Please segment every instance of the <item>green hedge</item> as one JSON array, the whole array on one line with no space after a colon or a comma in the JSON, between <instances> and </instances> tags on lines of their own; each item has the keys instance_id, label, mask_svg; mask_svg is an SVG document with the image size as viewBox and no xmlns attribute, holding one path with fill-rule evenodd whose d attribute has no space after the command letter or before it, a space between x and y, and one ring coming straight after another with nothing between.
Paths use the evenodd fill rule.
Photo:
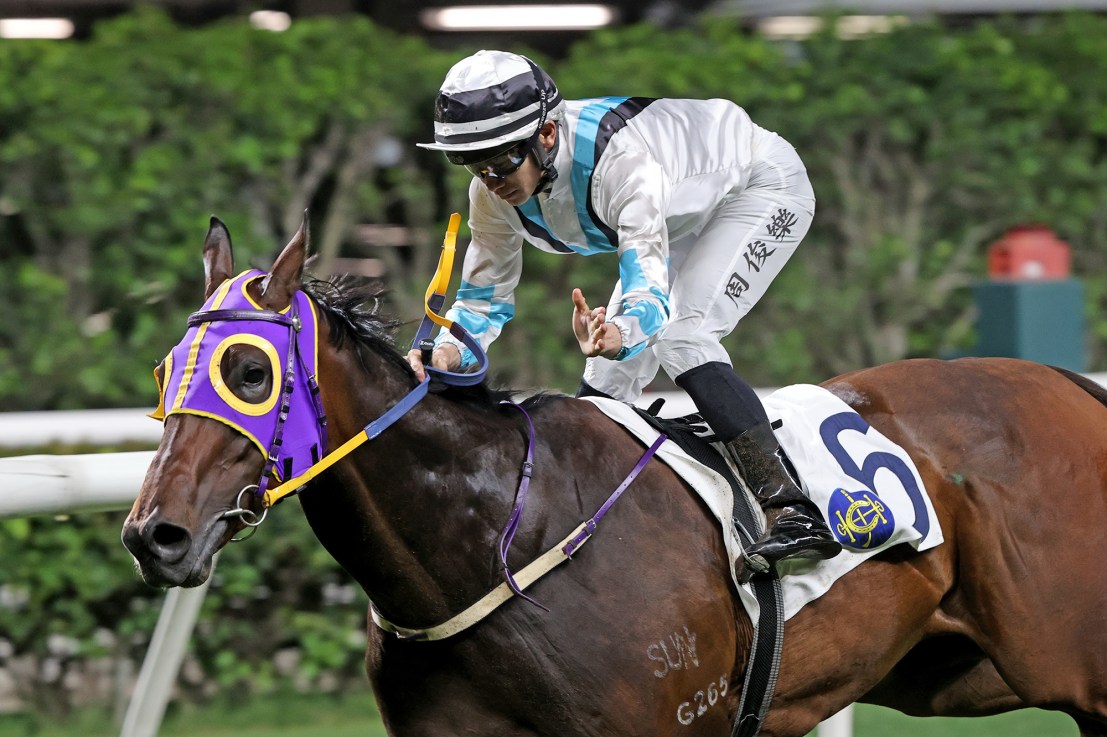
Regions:
<instances>
[{"instance_id":1,"label":"green hedge","mask_svg":"<svg viewBox=\"0 0 1107 737\"><path fill-rule=\"evenodd\" d=\"M412 144L429 136L434 91L449 65L469 49L447 54L357 19L301 21L279 35L232 23L181 31L158 11L148 10L100 26L87 43L0 42L0 288L9 303L9 319L0 324L0 410L143 405L152 400L148 371L164 354L200 294L199 248L209 213L220 214L232 229L240 263L266 264L309 208L322 272L343 248L348 255L375 255L387 259L396 313L415 319L449 211L465 211L465 175ZM726 96L746 106L756 121L791 140L805 160L819 198L815 227L778 282L728 344L740 369L760 384L821 380L843 371L911 355L936 355L973 344L968 285L982 277L985 248L1013 224L1043 221L1074 246L1076 273L1087 281L1091 369L1104 367L1107 326L1098 309L1104 301L1107 101L1097 70L1107 19L1079 14L985 23L955 31L919 24L860 40L840 40L831 31L802 43L773 44L720 21L677 32L642 26L599 32L572 47L565 60L544 59L568 97L608 94ZM604 258L563 260L530 251L516 319L502 339L522 350L495 349L491 358L500 382L573 389L582 364L567 329L570 288L579 284L598 302L614 283L615 265ZM416 248L357 250L351 227L365 221L413 227ZM398 163L374 158L385 137L401 142Z\"/></svg>"},{"instance_id":2,"label":"green hedge","mask_svg":"<svg viewBox=\"0 0 1107 737\"><path fill-rule=\"evenodd\" d=\"M410 159L384 172L373 156L379 141L388 134L406 138L427 125L416 113L431 108L434 91L449 62L417 40L388 33L363 19L303 21L281 34L257 31L235 22L192 31L178 29L160 12L149 10L98 26L94 40L77 44L0 42L0 287L14 311L0 328L0 410L142 405L151 401L149 371L167 351L189 311L197 306L202 282L200 248L210 213L224 218L233 233L240 264L267 263L310 207L315 242L329 259L354 224L393 216L419 224L433 220L430 173L418 170Z\"/></svg>"},{"instance_id":3,"label":"green hedge","mask_svg":"<svg viewBox=\"0 0 1107 737\"><path fill-rule=\"evenodd\" d=\"M145 585L133 571L133 561L118 540L124 513L101 513L69 517L0 520L0 560L5 561L0 582L0 668L14 679L17 695L29 709L62 715L74 706L96 704L109 708L115 701L115 672L136 672L150 641L165 593ZM367 689L363 667L367 598L320 546L294 502L275 509L253 540L228 546L218 560L178 685L185 700L203 701L234 689L262 695L292 688L307 692Z\"/></svg>"}]
</instances>

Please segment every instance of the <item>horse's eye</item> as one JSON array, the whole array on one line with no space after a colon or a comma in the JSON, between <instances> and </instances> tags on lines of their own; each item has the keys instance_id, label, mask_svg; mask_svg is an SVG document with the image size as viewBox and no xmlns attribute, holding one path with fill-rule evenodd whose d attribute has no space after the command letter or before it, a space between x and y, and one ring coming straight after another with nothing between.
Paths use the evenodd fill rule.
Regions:
<instances>
[{"instance_id":1,"label":"horse's eye","mask_svg":"<svg viewBox=\"0 0 1107 737\"><path fill-rule=\"evenodd\" d=\"M251 416L259 416L269 411L275 406L280 388L275 382L279 377L279 360L272 344L265 340L241 334L235 334L223 339L213 351L209 367L209 374L211 385L223 400L235 410Z\"/></svg>"},{"instance_id":2,"label":"horse's eye","mask_svg":"<svg viewBox=\"0 0 1107 737\"><path fill-rule=\"evenodd\" d=\"M263 369L256 367L251 367L245 371L243 379L245 385L254 387L262 385L266 379L266 374Z\"/></svg>"}]
</instances>

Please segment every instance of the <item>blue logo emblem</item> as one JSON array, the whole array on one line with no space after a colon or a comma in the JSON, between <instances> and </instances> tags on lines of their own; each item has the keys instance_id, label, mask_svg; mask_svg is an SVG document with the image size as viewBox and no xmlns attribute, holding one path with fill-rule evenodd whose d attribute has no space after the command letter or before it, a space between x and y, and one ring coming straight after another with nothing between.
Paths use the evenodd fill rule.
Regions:
<instances>
[{"instance_id":1,"label":"blue logo emblem","mask_svg":"<svg viewBox=\"0 0 1107 737\"><path fill-rule=\"evenodd\" d=\"M894 531L895 523L891 512L875 493L867 490L852 492L839 488L832 493L828 507L830 515L830 525L838 539L844 546L856 549L869 549L878 547L887 541Z\"/></svg>"}]
</instances>

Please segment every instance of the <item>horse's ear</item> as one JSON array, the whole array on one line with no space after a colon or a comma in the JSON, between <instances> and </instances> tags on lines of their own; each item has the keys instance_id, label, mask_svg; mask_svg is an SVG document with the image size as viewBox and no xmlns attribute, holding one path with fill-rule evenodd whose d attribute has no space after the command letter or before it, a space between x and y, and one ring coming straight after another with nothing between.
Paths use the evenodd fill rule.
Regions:
<instances>
[{"instance_id":1,"label":"horse's ear","mask_svg":"<svg viewBox=\"0 0 1107 737\"><path fill-rule=\"evenodd\" d=\"M279 255L270 272L262 282L261 289L264 306L270 309L282 309L290 304L293 296L301 287L304 267L310 243L307 211L305 211L303 220L298 230Z\"/></svg>"},{"instance_id":2,"label":"horse's ear","mask_svg":"<svg viewBox=\"0 0 1107 737\"><path fill-rule=\"evenodd\" d=\"M225 225L219 218L212 216L203 249L203 257L205 272L205 300L211 296L220 284L233 276L233 253L230 235Z\"/></svg>"}]
</instances>

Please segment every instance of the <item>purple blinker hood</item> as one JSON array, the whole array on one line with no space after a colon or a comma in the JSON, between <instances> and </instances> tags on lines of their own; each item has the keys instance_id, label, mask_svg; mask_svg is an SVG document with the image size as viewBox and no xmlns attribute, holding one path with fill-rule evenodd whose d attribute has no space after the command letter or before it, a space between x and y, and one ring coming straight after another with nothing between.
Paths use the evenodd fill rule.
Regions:
<instances>
[{"instance_id":1,"label":"purple blinker hood","mask_svg":"<svg viewBox=\"0 0 1107 737\"><path fill-rule=\"evenodd\" d=\"M302 474L319 461L327 447L326 424L318 398L317 379L318 338L316 306L301 290L294 293L291 306L277 314L263 309L249 296L246 285L267 275L260 270L251 270L223 283L189 320L189 330L166 358L159 407L151 416L158 420L174 414L190 414L214 419L242 433L253 442L266 459L266 466L258 485L258 496L265 493L270 470L281 482ZM240 345L254 346L267 355L272 373L272 391L262 402L252 403L238 398L225 383L219 365L228 348Z\"/></svg>"}]
</instances>

